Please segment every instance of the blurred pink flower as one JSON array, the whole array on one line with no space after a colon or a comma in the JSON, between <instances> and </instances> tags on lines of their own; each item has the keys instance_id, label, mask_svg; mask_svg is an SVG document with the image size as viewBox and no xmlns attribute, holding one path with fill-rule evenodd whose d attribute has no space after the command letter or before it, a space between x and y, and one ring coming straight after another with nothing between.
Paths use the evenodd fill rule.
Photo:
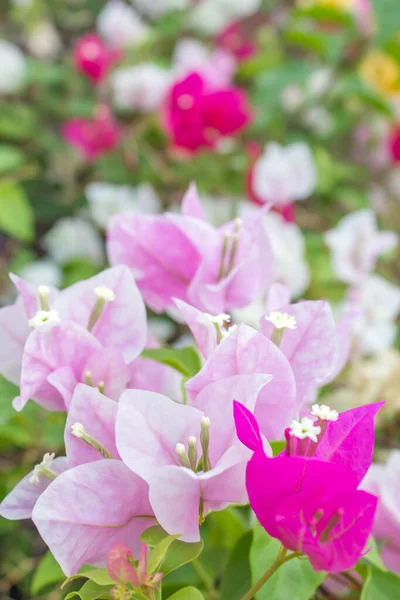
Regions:
<instances>
[{"instance_id":1,"label":"blurred pink flower","mask_svg":"<svg viewBox=\"0 0 400 600\"><path fill-rule=\"evenodd\" d=\"M238 436L254 453L247 466L246 481L250 504L261 524L271 536L279 539L287 549L307 554L315 571L339 572L354 567L363 554L372 529L377 500L375 496L357 489L358 482L354 472L344 464L323 461L310 457L281 454L274 458L268 458L264 452L257 423L252 414L242 405L235 403L235 418Z\"/></svg>"},{"instance_id":2,"label":"blurred pink flower","mask_svg":"<svg viewBox=\"0 0 400 600\"><path fill-rule=\"evenodd\" d=\"M388 144L390 155L392 159L393 163L400 163L400 124L398 124L394 127L393 127L389 135Z\"/></svg>"},{"instance_id":3,"label":"blurred pink flower","mask_svg":"<svg viewBox=\"0 0 400 600\"><path fill-rule=\"evenodd\" d=\"M222 138L236 134L249 123L251 116L250 107L244 91L238 88L230 87L215 89L209 89L206 80L197 73L193 72L173 85L165 105L163 118L164 124L174 146L185 150L191 154L205 148L216 148Z\"/></svg>"},{"instance_id":4,"label":"blurred pink flower","mask_svg":"<svg viewBox=\"0 0 400 600\"><path fill-rule=\"evenodd\" d=\"M162 579L162 573L148 573L147 560L147 548L146 544L142 543L137 566L135 566L133 555L129 547L122 543L117 542L110 550L107 557L107 571L110 578L122 585L129 583L134 588L144 587L145 588L155 588ZM113 590L110 591L113 598L120 597L113 594ZM114 593L118 593L118 586ZM127 595L130 599L131 594Z\"/></svg>"},{"instance_id":5,"label":"blurred pink flower","mask_svg":"<svg viewBox=\"0 0 400 600\"><path fill-rule=\"evenodd\" d=\"M122 57L121 51L109 48L99 36L95 33L88 33L81 38L76 43L73 54L73 59L76 69L85 75L96 84L104 80L115 63L119 61Z\"/></svg>"},{"instance_id":6,"label":"blurred pink flower","mask_svg":"<svg viewBox=\"0 0 400 600\"><path fill-rule=\"evenodd\" d=\"M119 142L121 135L121 130L110 110L106 105L98 105L93 118L87 119L76 117L70 119L63 124L61 132L64 139L67 143L78 150L86 161L91 162L97 159L101 154L109 152L113 150Z\"/></svg>"}]
</instances>

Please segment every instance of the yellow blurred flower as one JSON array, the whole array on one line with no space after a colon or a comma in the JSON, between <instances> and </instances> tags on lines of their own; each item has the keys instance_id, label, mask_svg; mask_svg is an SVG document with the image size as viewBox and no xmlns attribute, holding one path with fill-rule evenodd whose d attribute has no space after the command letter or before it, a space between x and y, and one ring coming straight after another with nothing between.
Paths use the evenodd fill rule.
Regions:
<instances>
[{"instance_id":1,"label":"yellow blurred flower","mask_svg":"<svg viewBox=\"0 0 400 600\"><path fill-rule=\"evenodd\" d=\"M372 87L380 91L383 95L388 96L400 92L400 65L393 57L380 50L372 50L367 55L360 65L360 73L362 78Z\"/></svg>"},{"instance_id":2,"label":"yellow blurred flower","mask_svg":"<svg viewBox=\"0 0 400 600\"><path fill-rule=\"evenodd\" d=\"M299 4L303 7L321 6L326 8L335 9L343 11L350 11L355 7L356 0L300 0Z\"/></svg>"}]
</instances>

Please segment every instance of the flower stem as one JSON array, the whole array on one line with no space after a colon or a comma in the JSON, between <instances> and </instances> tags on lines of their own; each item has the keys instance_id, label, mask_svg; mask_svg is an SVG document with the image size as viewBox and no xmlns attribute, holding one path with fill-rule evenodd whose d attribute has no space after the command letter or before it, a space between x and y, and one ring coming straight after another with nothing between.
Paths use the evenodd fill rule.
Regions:
<instances>
[{"instance_id":1,"label":"flower stem","mask_svg":"<svg viewBox=\"0 0 400 600\"><path fill-rule=\"evenodd\" d=\"M301 555L301 553L297 552L292 552L291 554L287 554L287 549L282 546L275 560L260 579L254 585L240 600L252 600L255 596L255 595L272 576L279 568L280 566L288 561Z\"/></svg>"}]
</instances>

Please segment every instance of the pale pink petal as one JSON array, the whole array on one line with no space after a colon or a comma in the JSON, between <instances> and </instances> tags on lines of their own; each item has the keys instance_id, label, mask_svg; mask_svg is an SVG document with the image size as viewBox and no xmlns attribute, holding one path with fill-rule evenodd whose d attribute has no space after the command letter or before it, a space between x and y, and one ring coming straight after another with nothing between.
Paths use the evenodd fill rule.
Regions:
<instances>
[{"instance_id":1,"label":"pale pink petal","mask_svg":"<svg viewBox=\"0 0 400 600\"><path fill-rule=\"evenodd\" d=\"M205 513L211 510L217 511L222 510L232 503L245 504L249 501L246 489L246 468L250 453L242 448L242 454L232 449L237 455L234 460L230 461L228 456L224 457L220 463L216 465L216 468L208 472L199 475L200 480ZM240 456L241 460L237 461Z\"/></svg>"},{"instance_id":2,"label":"pale pink petal","mask_svg":"<svg viewBox=\"0 0 400 600\"><path fill-rule=\"evenodd\" d=\"M25 343L32 330L29 326L25 310L21 298L13 305L4 307L0 309L0 336L1 340L0 347L0 372L3 376L14 384L19 385L20 381L22 361Z\"/></svg>"},{"instance_id":3,"label":"pale pink petal","mask_svg":"<svg viewBox=\"0 0 400 600\"><path fill-rule=\"evenodd\" d=\"M36 484L28 482L34 472L32 471L23 478L3 500L0 505L0 515L4 518L11 520L31 519L32 511L35 504L39 497L50 484L51 480L43 476L39 476L39 483ZM51 467L56 473L61 473L69 468L69 465L66 457L58 457L53 460Z\"/></svg>"},{"instance_id":4,"label":"pale pink petal","mask_svg":"<svg viewBox=\"0 0 400 600\"><path fill-rule=\"evenodd\" d=\"M122 393L126 388L130 380L131 375L128 367L125 363L121 350L116 347L103 348L97 352L91 355L85 365L84 370L90 372L94 388L101 382L105 384L105 394L110 398L117 401Z\"/></svg>"},{"instance_id":5,"label":"pale pink petal","mask_svg":"<svg viewBox=\"0 0 400 600\"><path fill-rule=\"evenodd\" d=\"M204 357L207 358L210 356L217 346L217 331L215 326L208 315L194 307L178 299L173 299L180 312L190 329Z\"/></svg>"},{"instance_id":6,"label":"pale pink petal","mask_svg":"<svg viewBox=\"0 0 400 600\"><path fill-rule=\"evenodd\" d=\"M140 550L140 536L144 530L155 524L148 498L148 486L144 481L130 471L121 461L105 459L95 462L77 466L60 475L45 491L38 500L33 511L32 518L40 534L66 575L70 576L76 573L84 565L104 567L108 552L117 541L128 545L134 555Z\"/></svg>"},{"instance_id":7,"label":"pale pink petal","mask_svg":"<svg viewBox=\"0 0 400 600\"><path fill-rule=\"evenodd\" d=\"M90 315L97 299L94 289L98 287L105 287L111 289L115 295L115 301L106 302L101 315L94 327L92 333L104 346L115 346L119 348L127 361L131 361L139 355L145 346L147 335L146 313L144 303L133 276L129 269L123 266L118 266L106 270L87 280L78 283L64 290L56 302L55 307L63 319L68 319L87 327Z\"/></svg>"},{"instance_id":8,"label":"pale pink petal","mask_svg":"<svg viewBox=\"0 0 400 600\"><path fill-rule=\"evenodd\" d=\"M53 386L48 383L48 376L61 367L69 366L72 370L77 381L81 380L82 373L89 356L100 348L100 343L86 330L75 323L66 321L56 325L45 325L32 332L26 343L23 357L21 379L21 396L18 408L22 408L31 397L46 407L55 410L63 410L65 405L61 395Z\"/></svg>"},{"instance_id":9,"label":"pale pink petal","mask_svg":"<svg viewBox=\"0 0 400 600\"><path fill-rule=\"evenodd\" d=\"M184 216L191 217L199 219L206 221L207 219L199 198L196 185L192 183L189 188L184 197L182 201L181 211Z\"/></svg>"},{"instance_id":10,"label":"pale pink petal","mask_svg":"<svg viewBox=\"0 0 400 600\"><path fill-rule=\"evenodd\" d=\"M266 308L267 312L278 311L281 307L290 303L291 298L291 294L289 289L283 283L275 282L270 287L268 291Z\"/></svg>"},{"instance_id":11,"label":"pale pink petal","mask_svg":"<svg viewBox=\"0 0 400 600\"><path fill-rule=\"evenodd\" d=\"M98 390L83 384L78 384L73 395L67 419L64 438L67 457L71 465L74 466L91 462L101 459L99 452L91 447L81 439L73 435L71 427L76 423L81 423L88 434L94 438L104 446L111 454L113 458L120 458L115 443L115 423L117 411L117 403L99 392Z\"/></svg>"},{"instance_id":12,"label":"pale pink petal","mask_svg":"<svg viewBox=\"0 0 400 600\"><path fill-rule=\"evenodd\" d=\"M116 444L121 457L128 466L146 480L150 478L155 469L164 465L179 465L178 457L175 451L177 443L187 444L188 436L194 436L200 438L200 423L203 413L194 408L179 404L163 395L148 391L132 390L126 390L119 400L116 427Z\"/></svg>"},{"instance_id":13,"label":"pale pink petal","mask_svg":"<svg viewBox=\"0 0 400 600\"><path fill-rule=\"evenodd\" d=\"M149 494L150 502L159 523L171 535L181 535L180 540L189 543L200 541L199 524L199 511L201 490L198 476L192 470L179 466L167 466L155 471L150 480L150 489Z\"/></svg>"},{"instance_id":14,"label":"pale pink petal","mask_svg":"<svg viewBox=\"0 0 400 600\"><path fill-rule=\"evenodd\" d=\"M70 366L63 366L56 369L48 375L47 382L58 391L62 398L66 408L68 409L70 404L73 393L78 382L73 370ZM50 393L54 393L52 390Z\"/></svg>"}]
</instances>

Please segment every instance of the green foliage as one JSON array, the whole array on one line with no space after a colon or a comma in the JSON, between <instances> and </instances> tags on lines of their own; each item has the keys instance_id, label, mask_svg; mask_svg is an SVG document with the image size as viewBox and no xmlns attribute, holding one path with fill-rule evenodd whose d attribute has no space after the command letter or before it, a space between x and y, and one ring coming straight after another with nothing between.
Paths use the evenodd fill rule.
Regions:
<instances>
[{"instance_id":1,"label":"green foliage","mask_svg":"<svg viewBox=\"0 0 400 600\"><path fill-rule=\"evenodd\" d=\"M220 600L240 600L245 593L251 588L251 572L249 554L253 536L253 532L249 531L240 538L233 550L230 556L222 578L220 590Z\"/></svg>"},{"instance_id":2,"label":"green foliage","mask_svg":"<svg viewBox=\"0 0 400 600\"><path fill-rule=\"evenodd\" d=\"M28 199L22 187L18 184L10 180L4 180L0 182L0 230L24 242L32 241L34 234L34 216Z\"/></svg>"},{"instance_id":3,"label":"green foliage","mask_svg":"<svg viewBox=\"0 0 400 600\"><path fill-rule=\"evenodd\" d=\"M34 574L31 586L31 591L33 595L37 595L48 587L53 585L63 580L65 576L57 562L49 550L47 551L41 560Z\"/></svg>"},{"instance_id":4,"label":"green foliage","mask_svg":"<svg viewBox=\"0 0 400 600\"><path fill-rule=\"evenodd\" d=\"M398 0L371 0L374 13L378 28L376 39L377 45L382 45L399 32L400 28L400 14Z\"/></svg>"},{"instance_id":5,"label":"green foliage","mask_svg":"<svg viewBox=\"0 0 400 600\"><path fill-rule=\"evenodd\" d=\"M278 441L271 441L270 444L273 454L273 456L277 456L279 454L284 450L286 445L285 441L280 441L282 440Z\"/></svg>"},{"instance_id":6,"label":"green foliage","mask_svg":"<svg viewBox=\"0 0 400 600\"><path fill-rule=\"evenodd\" d=\"M400 577L394 573L380 569L372 565L368 569L366 580L362 592L360 600L393 600L396 598L400 597Z\"/></svg>"},{"instance_id":7,"label":"green foliage","mask_svg":"<svg viewBox=\"0 0 400 600\"><path fill-rule=\"evenodd\" d=\"M180 590L171 596L170 595L169 600L204 600L203 596L196 588L192 587L187 587L185 588Z\"/></svg>"},{"instance_id":8,"label":"green foliage","mask_svg":"<svg viewBox=\"0 0 400 600\"><path fill-rule=\"evenodd\" d=\"M296 558L282 565L257 594L257 600L301 600L309 600L326 575L324 572L315 572L306 558ZM269 536L261 526L257 524L254 529L254 535L250 553L250 563L251 567L253 584L258 581L268 568L275 560L282 544L277 540Z\"/></svg>"},{"instance_id":9,"label":"green foliage","mask_svg":"<svg viewBox=\"0 0 400 600\"><path fill-rule=\"evenodd\" d=\"M168 547L168 551L159 565L158 569L165 575L168 575L169 573L190 562L198 557L202 550L204 545L202 541L194 543L185 543L178 540L172 540ZM142 540L150 547L155 548L165 539L168 534L159 526L155 526L146 530L142 535Z\"/></svg>"},{"instance_id":10,"label":"green foliage","mask_svg":"<svg viewBox=\"0 0 400 600\"><path fill-rule=\"evenodd\" d=\"M171 348L149 349L144 350L141 356L144 358L148 358L169 366L181 373L186 377L193 377L201 368L201 363L200 356L194 347L185 347L180 349Z\"/></svg>"},{"instance_id":11,"label":"green foliage","mask_svg":"<svg viewBox=\"0 0 400 600\"><path fill-rule=\"evenodd\" d=\"M82 587L80 590L74 591L69 593L65 596L65 600L70 600L78 598L82 600L99 600L112 598L109 594L110 586L103 586L99 585L92 580L88 580Z\"/></svg>"},{"instance_id":12,"label":"green foliage","mask_svg":"<svg viewBox=\"0 0 400 600\"><path fill-rule=\"evenodd\" d=\"M25 160L24 154L17 148L11 145L2 144L0 147L0 175L7 173L22 165Z\"/></svg>"}]
</instances>

